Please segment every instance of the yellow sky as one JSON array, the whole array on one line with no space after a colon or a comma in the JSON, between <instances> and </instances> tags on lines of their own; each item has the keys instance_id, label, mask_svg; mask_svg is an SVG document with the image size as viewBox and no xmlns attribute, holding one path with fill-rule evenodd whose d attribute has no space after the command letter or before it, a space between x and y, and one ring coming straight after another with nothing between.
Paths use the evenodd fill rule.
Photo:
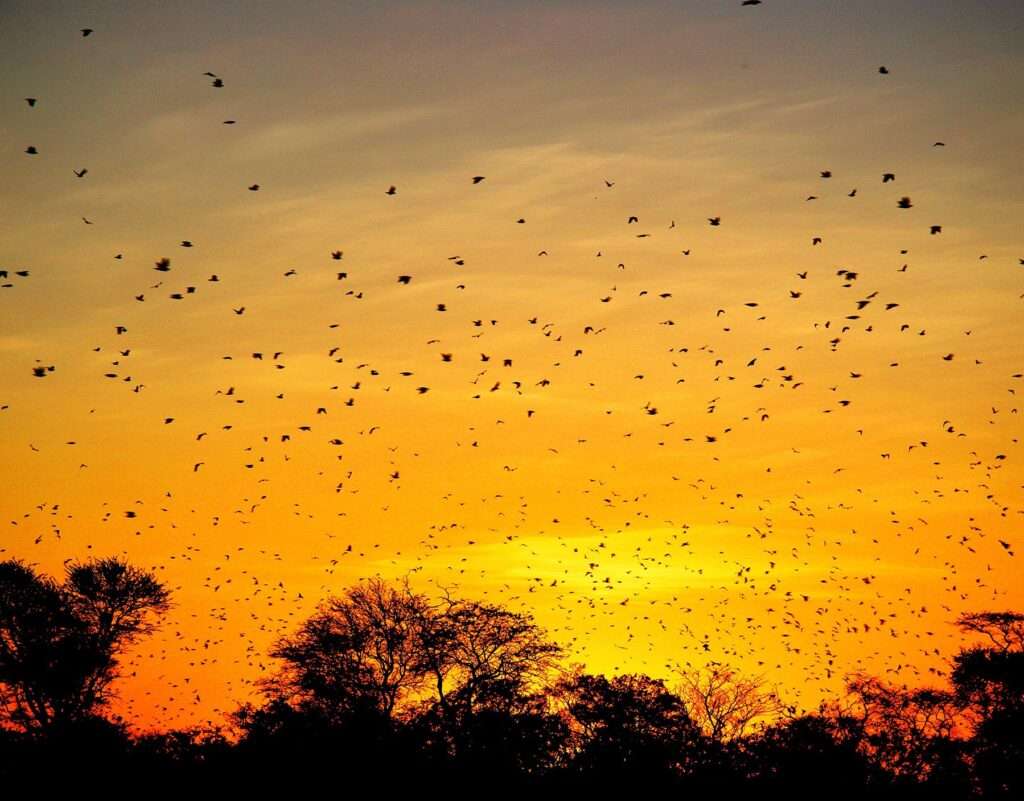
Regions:
<instances>
[{"instance_id":1,"label":"yellow sky","mask_svg":"<svg viewBox=\"0 0 1024 801\"><path fill-rule=\"evenodd\" d=\"M141 726L219 722L267 668L269 642L361 576L409 576L424 593L442 586L532 612L589 669L670 675L674 666L723 660L778 685L784 696L810 708L859 668L908 684L928 681L958 643L950 623L962 611L1020 607L1022 334L1024 282L1021 53L1014 47L1024 16L1014 3L856 3L767 2L753 9L730 3L222 4L0 5L0 270L0 466L0 557L22 557L58 573L64 559L116 553L155 569L174 590L175 610L127 667L118 709Z\"/></svg>"}]
</instances>

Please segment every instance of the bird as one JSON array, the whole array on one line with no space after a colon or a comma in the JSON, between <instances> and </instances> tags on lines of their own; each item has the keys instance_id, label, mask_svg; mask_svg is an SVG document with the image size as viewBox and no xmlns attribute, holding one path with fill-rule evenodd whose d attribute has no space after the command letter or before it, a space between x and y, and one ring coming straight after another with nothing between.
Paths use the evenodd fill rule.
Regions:
<instances>
[{"instance_id":1,"label":"bird","mask_svg":"<svg viewBox=\"0 0 1024 801\"><path fill-rule=\"evenodd\" d=\"M904 196L899 199L897 203L897 207L903 209L908 209L912 207L911 198Z\"/></svg>"},{"instance_id":2,"label":"bird","mask_svg":"<svg viewBox=\"0 0 1024 801\"><path fill-rule=\"evenodd\" d=\"M721 218L716 216L717 217L712 217L708 218L708 221L711 226L719 226L720 224Z\"/></svg>"},{"instance_id":3,"label":"bird","mask_svg":"<svg viewBox=\"0 0 1024 801\"><path fill-rule=\"evenodd\" d=\"M83 168L79 170L73 170L74 175L79 178L84 177L88 172L88 168Z\"/></svg>"},{"instance_id":4,"label":"bird","mask_svg":"<svg viewBox=\"0 0 1024 801\"><path fill-rule=\"evenodd\" d=\"M34 146L28 146L25 151L25 153L30 155L34 155L38 154L38 149Z\"/></svg>"},{"instance_id":5,"label":"bird","mask_svg":"<svg viewBox=\"0 0 1024 801\"><path fill-rule=\"evenodd\" d=\"M485 176L481 176L477 175L479 176L474 176L472 179L473 184L478 184L484 180L485 180Z\"/></svg>"},{"instance_id":6,"label":"bird","mask_svg":"<svg viewBox=\"0 0 1024 801\"><path fill-rule=\"evenodd\" d=\"M888 75L889 71L887 67L885 66L881 66L878 68L878 72L883 75Z\"/></svg>"},{"instance_id":7,"label":"bird","mask_svg":"<svg viewBox=\"0 0 1024 801\"><path fill-rule=\"evenodd\" d=\"M33 97L28 97L24 98L29 107L35 107L37 103L37 98Z\"/></svg>"},{"instance_id":8,"label":"bird","mask_svg":"<svg viewBox=\"0 0 1024 801\"><path fill-rule=\"evenodd\" d=\"M941 234L942 230L942 225L931 225L929 230L931 235Z\"/></svg>"},{"instance_id":9,"label":"bird","mask_svg":"<svg viewBox=\"0 0 1024 801\"><path fill-rule=\"evenodd\" d=\"M395 186L391 185L386 191L385 194L390 195L395 195L397 191Z\"/></svg>"},{"instance_id":10,"label":"bird","mask_svg":"<svg viewBox=\"0 0 1024 801\"><path fill-rule=\"evenodd\" d=\"M95 31L91 28L84 28L80 29L81 37L87 37Z\"/></svg>"},{"instance_id":11,"label":"bird","mask_svg":"<svg viewBox=\"0 0 1024 801\"><path fill-rule=\"evenodd\" d=\"M260 188L260 184L256 183L248 186L249 191L258 191Z\"/></svg>"}]
</instances>

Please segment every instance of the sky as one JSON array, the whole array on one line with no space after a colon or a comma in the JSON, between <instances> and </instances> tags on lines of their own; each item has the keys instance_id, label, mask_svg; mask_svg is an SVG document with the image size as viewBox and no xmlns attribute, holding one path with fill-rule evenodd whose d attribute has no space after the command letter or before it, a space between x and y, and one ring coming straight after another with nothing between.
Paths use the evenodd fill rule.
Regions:
<instances>
[{"instance_id":1,"label":"sky","mask_svg":"<svg viewBox=\"0 0 1024 801\"><path fill-rule=\"evenodd\" d=\"M672 675L718 662L761 677L794 704L810 710L861 669L908 686L938 682L960 642L953 622L961 612L1024 608L1021 585L1024 328L1023 8L1018 2L741 2L0 3L0 468L0 471L0 558L21 558L56 576L66 560L118 555L156 572L173 592L174 610L125 660L114 708L138 728L220 724L274 667L267 650L328 598L364 577L405 578L427 595L446 589L529 613L588 670Z\"/></svg>"}]
</instances>

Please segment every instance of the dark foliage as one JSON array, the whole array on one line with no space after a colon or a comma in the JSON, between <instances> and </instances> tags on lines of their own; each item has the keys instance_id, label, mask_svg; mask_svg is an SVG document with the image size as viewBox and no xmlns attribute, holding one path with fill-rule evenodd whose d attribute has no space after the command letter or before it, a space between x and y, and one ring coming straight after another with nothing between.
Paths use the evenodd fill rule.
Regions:
<instances>
[{"instance_id":1,"label":"dark foliage","mask_svg":"<svg viewBox=\"0 0 1024 801\"><path fill-rule=\"evenodd\" d=\"M280 671L263 685L264 701L237 709L226 732L208 729L130 734L123 724L100 715L123 647L149 631L169 604L166 591L149 575L112 559L71 566L62 585L13 560L0 564L0 671L6 726L0 728L0 776L10 788L46 775L49 787L79 785L82 777L101 773L130 787L153 786L220 790L372 786L413 793L432 788L481 793L533 790L753 794L768 797L854 799L1010 799L1024 796L1024 616L1009 612L966 614L957 623L976 643L953 656L950 687L907 689L862 674L849 678L846 697L823 705L817 713L799 715L754 680L718 664L683 674L679 689L646 675L601 676L563 667L563 653L527 615L447 596L436 602L404 585L369 580L326 602L292 634L274 645Z\"/></svg>"},{"instance_id":2,"label":"dark foliage","mask_svg":"<svg viewBox=\"0 0 1024 801\"><path fill-rule=\"evenodd\" d=\"M22 561L10 560L0 563L0 722L28 732L68 729L92 718L107 700L108 688L117 675L118 659L124 648L153 628L154 618L169 608L169 593L148 573L116 559L103 559L82 563L68 563L63 584L38 574Z\"/></svg>"}]
</instances>

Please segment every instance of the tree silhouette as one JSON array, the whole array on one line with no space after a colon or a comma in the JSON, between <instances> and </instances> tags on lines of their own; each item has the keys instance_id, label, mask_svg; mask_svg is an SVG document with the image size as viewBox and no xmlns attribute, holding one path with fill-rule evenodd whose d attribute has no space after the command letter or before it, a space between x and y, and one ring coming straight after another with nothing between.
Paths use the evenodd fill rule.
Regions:
<instances>
[{"instance_id":1,"label":"tree silhouette","mask_svg":"<svg viewBox=\"0 0 1024 801\"><path fill-rule=\"evenodd\" d=\"M516 613L498 606L457 599L446 593L441 602L427 609L420 628L422 661L432 692L421 709L418 722L427 733L426 744L435 757L458 765L461 772L478 774L499 768L511 775L524 775L552 768L566 734L562 721L549 710L544 688L553 675L563 652L527 614Z\"/></svg>"},{"instance_id":2,"label":"tree silhouette","mask_svg":"<svg viewBox=\"0 0 1024 801\"><path fill-rule=\"evenodd\" d=\"M282 670L263 685L268 695L321 711L340 720L357 712L379 714L390 721L426 704L438 706L443 720L453 727L482 708L513 710L519 697L544 679L562 652L528 617L495 606L460 600L447 595L438 603L412 591L406 582L394 585L375 577L349 589L343 597L330 599L293 634L279 639L270 655L283 661Z\"/></svg>"},{"instance_id":3,"label":"tree silhouette","mask_svg":"<svg viewBox=\"0 0 1024 801\"><path fill-rule=\"evenodd\" d=\"M975 772L985 797L1002 798L1016 798L1024 794L1024 614L1010 612L985 612L962 615L957 622L962 631L983 635L991 647L976 646L963 649L955 656L952 677L954 689L973 719L973 732L970 743Z\"/></svg>"},{"instance_id":4,"label":"tree silhouette","mask_svg":"<svg viewBox=\"0 0 1024 801\"><path fill-rule=\"evenodd\" d=\"M677 669L680 680L680 694L692 719L707 736L717 741L727 741L741 736L746 733L752 724L759 719L771 719L784 710L784 706L775 692L765 688L760 677L744 678L729 666L712 661L705 670L695 669Z\"/></svg>"},{"instance_id":5,"label":"tree silhouette","mask_svg":"<svg viewBox=\"0 0 1024 801\"><path fill-rule=\"evenodd\" d=\"M117 677L118 658L126 647L155 626L155 618L169 608L169 593L152 575L114 558L69 563L63 585L36 573L34 569L17 559L0 563L0 702L4 721L26 731L48 731L85 720L107 702L110 683Z\"/></svg>"},{"instance_id":6,"label":"tree silhouette","mask_svg":"<svg viewBox=\"0 0 1024 801\"><path fill-rule=\"evenodd\" d=\"M905 688L864 673L851 676L845 696L799 716L756 678L743 678L721 663L682 673L681 691L645 674L602 676L562 667L563 652L527 614L443 594L440 598L417 594L406 583L369 579L326 601L293 634L277 640L271 654L282 661L278 673L264 683L265 704L246 704L232 714L236 737L227 738L213 728L133 734L122 721L101 715L124 648L155 627L169 594L152 575L115 559L70 564L61 583L14 559L0 563L0 784L61 764L68 782L98 765L123 779L147 779L185 786L261 787L285 775L291 784L322 785L341 775L354 782L387 781L401 790L493 788L524 791L626 791L641 787L695 797L709 792L803 798L1015 799L1024 796L1024 615L1011 612L976 612L959 619L960 629L982 640L956 654L947 688Z\"/></svg>"},{"instance_id":7,"label":"tree silhouette","mask_svg":"<svg viewBox=\"0 0 1024 801\"><path fill-rule=\"evenodd\" d=\"M604 676L579 673L562 679L556 689L572 722L575 735L572 762L573 771L592 780L618 782L631 777L661 783L670 782L688 772L687 761L699 752L701 737L699 730L687 713L684 702L667 688L662 681L638 674L620 675L610 679Z\"/></svg>"},{"instance_id":8,"label":"tree silhouette","mask_svg":"<svg viewBox=\"0 0 1024 801\"><path fill-rule=\"evenodd\" d=\"M963 707L952 692L931 688L904 689L890 685L875 677L858 674L847 680L847 691L853 702L849 711L851 727L856 729L861 750L896 780L902 782L940 785L948 789L956 785L966 786L966 767L964 763L961 733L964 727Z\"/></svg>"},{"instance_id":9,"label":"tree silhouette","mask_svg":"<svg viewBox=\"0 0 1024 801\"><path fill-rule=\"evenodd\" d=\"M377 714L390 721L401 703L422 688L425 678L425 667L421 645L421 626L428 613L427 599L412 592L406 583L395 587L375 577L349 589L343 597L330 599L292 635L280 638L270 654L284 662L283 669L263 685L270 695L297 702L301 706L316 708L329 718L341 721L354 715Z\"/></svg>"},{"instance_id":10,"label":"tree silhouette","mask_svg":"<svg viewBox=\"0 0 1024 801\"><path fill-rule=\"evenodd\" d=\"M744 746L748 772L758 788L772 796L795 798L819 798L826 794L834 798L871 798L871 788L885 782L885 775L859 747L860 733L855 721L842 715L810 714L770 725Z\"/></svg>"},{"instance_id":11,"label":"tree silhouette","mask_svg":"<svg viewBox=\"0 0 1024 801\"><path fill-rule=\"evenodd\" d=\"M548 640L545 633L525 614L515 613L497 606L446 597L440 607L430 609L421 629L422 657L435 689L437 702L446 715L470 715L479 707L507 709L513 706L516 698L546 680L562 655L562 648Z\"/></svg>"},{"instance_id":12,"label":"tree silhouette","mask_svg":"<svg viewBox=\"0 0 1024 801\"><path fill-rule=\"evenodd\" d=\"M243 753L281 762L307 774L321 759L330 759L353 775L365 775L393 763L401 755L424 772L462 782L499 774L512 779L536 776L555 765L566 730L561 719L550 710L542 689L561 652L528 617L499 607L457 599L447 593L438 601L412 591L407 582L391 583L375 577L348 589L342 596L330 598L292 634L278 639L270 654L283 663L277 673L262 683L267 704L243 707L233 717L242 734L239 745Z\"/></svg>"}]
</instances>

